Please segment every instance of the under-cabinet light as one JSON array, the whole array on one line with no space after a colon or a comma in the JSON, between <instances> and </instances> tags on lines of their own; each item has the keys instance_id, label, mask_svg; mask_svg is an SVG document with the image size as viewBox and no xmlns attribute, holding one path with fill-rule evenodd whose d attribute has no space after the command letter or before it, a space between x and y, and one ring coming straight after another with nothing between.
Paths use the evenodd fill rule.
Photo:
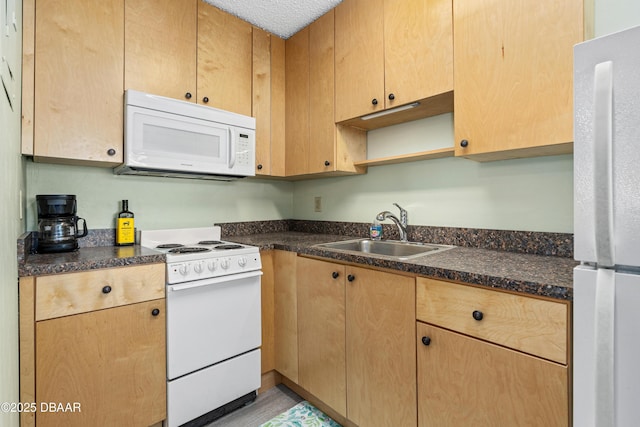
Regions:
<instances>
[{"instance_id":1,"label":"under-cabinet light","mask_svg":"<svg viewBox=\"0 0 640 427\"><path fill-rule=\"evenodd\" d=\"M417 102L413 102L415 103L408 104L387 110L385 110L378 112L366 115L361 117L362 120L368 120L391 114L402 111L417 107L421 103Z\"/></svg>"}]
</instances>

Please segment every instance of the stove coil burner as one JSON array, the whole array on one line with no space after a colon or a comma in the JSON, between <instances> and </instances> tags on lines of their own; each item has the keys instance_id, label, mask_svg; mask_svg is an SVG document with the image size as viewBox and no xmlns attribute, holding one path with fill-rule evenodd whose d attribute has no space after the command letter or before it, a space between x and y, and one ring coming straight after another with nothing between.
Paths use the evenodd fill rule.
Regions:
<instances>
[{"instance_id":1,"label":"stove coil burner","mask_svg":"<svg viewBox=\"0 0 640 427\"><path fill-rule=\"evenodd\" d=\"M156 248L161 249L169 249L182 247L185 245L174 243L168 243L166 244L161 244L156 247Z\"/></svg>"},{"instance_id":2,"label":"stove coil burner","mask_svg":"<svg viewBox=\"0 0 640 427\"><path fill-rule=\"evenodd\" d=\"M198 253L204 252L208 252L211 250L207 248L195 247L180 247L173 249L169 250L169 253L179 254Z\"/></svg>"},{"instance_id":3,"label":"stove coil burner","mask_svg":"<svg viewBox=\"0 0 640 427\"><path fill-rule=\"evenodd\" d=\"M203 245L218 245L223 243L222 241L214 240L206 240L198 242L198 244Z\"/></svg>"},{"instance_id":4,"label":"stove coil burner","mask_svg":"<svg viewBox=\"0 0 640 427\"><path fill-rule=\"evenodd\" d=\"M234 244L225 244L216 246L215 245L215 249L225 250L238 249L242 248L243 247L242 245Z\"/></svg>"}]
</instances>

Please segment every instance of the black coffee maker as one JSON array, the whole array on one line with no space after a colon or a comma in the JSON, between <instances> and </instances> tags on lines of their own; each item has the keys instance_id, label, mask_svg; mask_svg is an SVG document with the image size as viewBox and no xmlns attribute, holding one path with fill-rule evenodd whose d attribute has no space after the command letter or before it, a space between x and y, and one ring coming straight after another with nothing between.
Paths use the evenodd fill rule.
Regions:
<instances>
[{"instance_id":1,"label":"black coffee maker","mask_svg":"<svg viewBox=\"0 0 640 427\"><path fill-rule=\"evenodd\" d=\"M41 253L64 252L72 251L78 248L77 238L85 237L88 232L85 219L76 216L77 208L76 195L37 195L36 200L38 215L38 235L37 252ZM79 234L78 227L78 221L82 221L83 231Z\"/></svg>"}]
</instances>

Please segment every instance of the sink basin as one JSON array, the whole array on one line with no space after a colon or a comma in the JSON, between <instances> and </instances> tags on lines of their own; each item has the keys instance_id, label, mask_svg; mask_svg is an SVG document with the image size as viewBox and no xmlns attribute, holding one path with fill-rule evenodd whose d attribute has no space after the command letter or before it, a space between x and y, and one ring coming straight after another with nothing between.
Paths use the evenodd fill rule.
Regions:
<instances>
[{"instance_id":1,"label":"sink basin","mask_svg":"<svg viewBox=\"0 0 640 427\"><path fill-rule=\"evenodd\" d=\"M340 250L362 254L370 254L394 257L400 260L405 260L430 254L441 252L455 247L456 246L443 245L415 242L407 242L384 240L357 239L355 240L341 241L314 245L317 247Z\"/></svg>"}]
</instances>

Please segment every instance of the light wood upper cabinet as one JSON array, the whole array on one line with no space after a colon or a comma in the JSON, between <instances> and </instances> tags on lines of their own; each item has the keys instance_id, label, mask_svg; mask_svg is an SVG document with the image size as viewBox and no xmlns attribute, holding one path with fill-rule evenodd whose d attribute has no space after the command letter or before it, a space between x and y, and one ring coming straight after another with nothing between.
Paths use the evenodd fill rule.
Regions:
<instances>
[{"instance_id":1,"label":"light wood upper cabinet","mask_svg":"<svg viewBox=\"0 0 640 427\"><path fill-rule=\"evenodd\" d=\"M366 169L354 166L354 162L366 158L366 133L358 129L352 129L335 125L334 89L335 85L334 68L334 11L332 10L290 38L286 42L286 176L322 174L343 174L364 173Z\"/></svg>"},{"instance_id":2,"label":"light wood upper cabinet","mask_svg":"<svg viewBox=\"0 0 640 427\"><path fill-rule=\"evenodd\" d=\"M336 114L335 121L339 122L359 116L381 110L385 108L384 95L385 91L384 84L384 0L345 0L335 8L335 69L336 87L335 96Z\"/></svg>"},{"instance_id":3,"label":"light wood upper cabinet","mask_svg":"<svg viewBox=\"0 0 640 427\"><path fill-rule=\"evenodd\" d=\"M258 28L253 27L253 65L252 114L256 119L256 175L273 176L285 176L285 41L278 37Z\"/></svg>"},{"instance_id":4,"label":"light wood upper cabinet","mask_svg":"<svg viewBox=\"0 0 640 427\"><path fill-rule=\"evenodd\" d=\"M310 99L309 84L310 80L309 69L309 29L307 26L285 41L285 48L286 102L285 106L286 142L286 176L305 174L308 169L309 159L309 109Z\"/></svg>"},{"instance_id":5,"label":"light wood upper cabinet","mask_svg":"<svg viewBox=\"0 0 640 427\"><path fill-rule=\"evenodd\" d=\"M126 3L125 78L125 87L174 98L198 103L246 115L252 115L252 54L253 38L251 25L202 1L188 0L154 2L143 0Z\"/></svg>"},{"instance_id":6,"label":"light wood upper cabinet","mask_svg":"<svg viewBox=\"0 0 640 427\"><path fill-rule=\"evenodd\" d=\"M336 8L336 121L366 129L371 129L452 111L453 107L453 57L452 0L364 0L346 0ZM378 119L363 121L359 116L407 104L416 101L421 102L418 107Z\"/></svg>"},{"instance_id":7,"label":"light wood upper cabinet","mask_svg":"<svg viewBox=\"0 0 640 427\"><path fill-rule=\"evenodd\" d=\"M77 0L53 0L35 3L35 17L25 15L25 21L35 22L35 54L34 99L24 99L25 103L34 103L34 115L33 154L35 159L57 163L82 164L111 167L123 162L123 77L124 55L124 0L109 0L98 2L89 2Z\"/></svg>"},{"instance_id":8,"label":"light wood upper cabinet","mask_svg":"<svg viewBox=\"0 0 640 427\"><path fill-rule=\"evenodd\" d=\"M198 12L197 75L197 84L198 102L214 107L250 116L252 112L252 49L253 41L251 24L218 9L202 1L198 1Z\"/></svg>"},{"instance_id":9,"label":"light wood upper cabinet","mask_svg":"<svg viewBox=\"0 0 640 427\"><path fill-rule=\"evenodd\" d=\"M334 11L329 11L309 26L309 148L308 173L318 173L336 170L336 132L334 112L334 91L335 87L334 66Z\"/></svg>"},{"instance_id":10,"label":"light wood upper cabinet","mask_svg":"<svg viewBox=\"0 0 640 427\"><path fill-rule=\"evenodd\" d=\"M455 133L456 155L483 161L539 155L570 153L572 149L573 45L584 40L583 0L554 1L548 0L533 3L525 0L490 0L480 2L454 1L454 27Z\"/></svg>"},{"instance_id":11,"label":"light wood upper cabinet","mask_svg":"<svg viewBox=\"0 0 640 427\"><path fill-rule=\"evenodd\" d=\"M196 101L196 53L197 31L197 0L137 0L125 2L125 89L131 89L182 100Z\"/></svg>"},{"instance_id":12,"label":"light wood upper cabinet","mask_svg":"<svg viewBox=\"0 0 640 427\"><path fill-rule=\"evenodd\" d=\"M399 106L413 101L453 90L453 51L452 0L384 0L384 48L385 103L387 107Z\"/></svg>"}]
</instances>

